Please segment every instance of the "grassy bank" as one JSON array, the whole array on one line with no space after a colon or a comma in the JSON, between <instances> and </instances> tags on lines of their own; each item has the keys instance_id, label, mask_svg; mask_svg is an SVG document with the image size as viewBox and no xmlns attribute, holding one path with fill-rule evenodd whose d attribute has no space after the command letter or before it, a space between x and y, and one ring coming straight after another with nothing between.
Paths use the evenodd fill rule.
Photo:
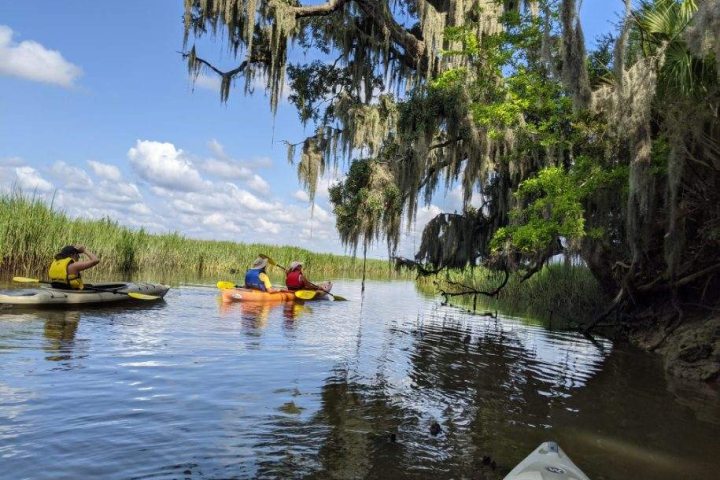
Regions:
<instances>
[{"instance_id":1,"label":"grassy bank","mask_svg":"<svg viewBox=\"0 0 720 480\"><path fill-rule=\"evenodd\" d=\"M610 300L601 290L597 282L588 269L582 266L568 266L561 264L552 264L542 269L527 281L520 283L520 277L516 275L511 276L508 283L495 300L484 295L470 296L449 297L450 303L482 312L496 310L509 315L526 317L552 327L564 328L584 322L601 312ZM480 268L452 272L447 276L423 280L424 288L434 288L437 292L438 286L447 291L458 291L457 287L450 286L448 282L455 282L470 286L482 291L492 291L503 282L504 275Z\"/></svg>"},{"instance_id":2,"label":"grassy bank","mask_svg":"<svg viewBox=\"0 0 720 480\"><path fill-rule=\"evenodd\" d=\"M305 262L305 269L313 280L360 277L362 273L362 260L344 256L314 253L297 247L237 243L226 241L207 241L190 239L178 234L153 235L140 230L128 229L109 219L97 220L71 219L61 212L52 209L43 202L16 194L0 195L0 274L7 277L15 275L43 277L54 254L65 244L84 244L101 258L101 264L87 273L89 279L125 279L130 278L191 280L200 278L233 280L241 277L245 270L260 252L268 255L281 265L288 265L293 259ZM367 260L367 277L376 279L398 278L387 262L379 260ZM269 268L273 280L282 278L282 271Z\"/></svg>"}]
</instances>

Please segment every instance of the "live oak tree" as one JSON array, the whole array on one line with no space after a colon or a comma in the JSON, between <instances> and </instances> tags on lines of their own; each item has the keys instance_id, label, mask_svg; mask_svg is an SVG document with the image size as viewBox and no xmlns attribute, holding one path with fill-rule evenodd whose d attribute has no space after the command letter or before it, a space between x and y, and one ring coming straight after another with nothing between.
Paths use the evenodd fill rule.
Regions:
<instances>
[{"instance_id":1,"label":"live oak tree","mask_svg":"<svg viewBox=\"0 0 720 480\"><path fill-rule=\"evenodd\" d=\"M604 288L617 294L613 307L644 305L660 295L680 311L682 303L710 305L720 290L720 69L720 0L644 0L635 10L628 0L618 35L603 37L594 52L587 53L576 0L334 0L302 3L296 0L185 0L185 57L192 75L212 71L221 77L221 101L227 101L233 85L239 82L248 93L258 78L264 79L273 112L285 88L302 122L313 127L314 134L298 143L288 141L288 159L297 165L299 178L313 199L319 177L331 166L348 166L346 180L330 189L341 240L354 249L384 238L394 254L404 222L411 225L419 204L428 203L438 190L460 183L465 203L462 212L440 214L427 225L416 260L427 271L479 264L533 274L559 251L581 256ZM225 71L205 60L193 41L206 35L224 36L239 65ZM469 205L474 194L483 200L479 209Z\"/></svg>"}]
</instances>

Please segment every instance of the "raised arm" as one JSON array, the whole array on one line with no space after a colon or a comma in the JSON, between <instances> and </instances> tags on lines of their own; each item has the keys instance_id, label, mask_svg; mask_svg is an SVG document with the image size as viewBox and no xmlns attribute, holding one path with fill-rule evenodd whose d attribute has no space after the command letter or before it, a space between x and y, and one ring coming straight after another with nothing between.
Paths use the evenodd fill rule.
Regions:
<instances>
[{"instance_id":1,"label":"raised arm","mask_svg":"<svg viewBox=\"0 0 720 480\"><path fill-rule=\"evenodd\" d=\"M84 246L80 245L76 247L80 253L85 255L87 258L86 260L74 262L68 265L68 274L76 274L84 270L88 269L97 265L100 261L95 254L89 251L84 247Z\"/></svg>"}]
</instances>

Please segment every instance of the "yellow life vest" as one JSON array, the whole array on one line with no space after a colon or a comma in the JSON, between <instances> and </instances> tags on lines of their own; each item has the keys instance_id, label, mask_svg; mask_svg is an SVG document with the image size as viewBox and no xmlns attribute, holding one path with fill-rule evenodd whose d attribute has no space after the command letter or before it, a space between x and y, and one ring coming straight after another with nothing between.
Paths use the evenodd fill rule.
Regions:
<instances>
[{"instance_id":1,"label":"yellow life vest","mask_svg":"<svg viewBox=\"0 0 720 480\"><path fill-rule=\"evenodd\" d=\"M58 260L54 260L49 267L48 276L51 283L64 285L72 289L82 290L84 286L80 274L74 274L72 275L68 274L68 265L73 262L72 258L68 257Z\"/></svg>"}]
</instances>

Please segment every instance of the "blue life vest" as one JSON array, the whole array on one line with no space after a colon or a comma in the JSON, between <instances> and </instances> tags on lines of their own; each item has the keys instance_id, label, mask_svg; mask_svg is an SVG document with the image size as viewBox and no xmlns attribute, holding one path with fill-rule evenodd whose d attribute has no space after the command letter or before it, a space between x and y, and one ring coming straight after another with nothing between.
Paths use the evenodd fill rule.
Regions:
<instances>
[{"instance_id":1,"label":"blue life vest","mask_svg":"<svg viewBox=\"0 0 720 480\"><path fill-rule=\"evenodd\" d=\"M250 269L246 272L245 279L245 288L249 288L258 290L262 291L266 291L266 287L259 277L260 273L262 273L262 269Z\"/></svg>"}]
</instances>

